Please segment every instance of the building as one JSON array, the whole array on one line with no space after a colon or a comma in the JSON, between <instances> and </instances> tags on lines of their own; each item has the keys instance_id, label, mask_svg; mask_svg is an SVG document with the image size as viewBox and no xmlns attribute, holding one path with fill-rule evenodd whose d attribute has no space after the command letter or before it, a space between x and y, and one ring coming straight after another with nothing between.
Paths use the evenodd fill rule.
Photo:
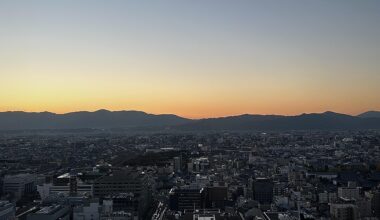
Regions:
<instances>
[{"instance_id":1,"label":"building","mask_svg":"<svg viewBox=\"0 0 380 220\"><path fill-rule=\"evenodd\" d=\"M330 204L330 211L331 217L332 219L343 220L354 220L359 219L359 213L358 208L356 205L352 204Z\"/></svg>"},{"instance_id":2,"label":"building","mask_svg":"<svg viewBox=\"0 0 380 220\"><path fill-rule=\"evenodd\" d=\"M255 146L255 150L251 151L249 154L248 159L248 163L249 165L253 165L256 161L257 159L255 155L256 153L256 148Z\"/></svg>"},{"instance_id":3,"label":"building","mask_svg":"<svg viewBox=\"0 0 380 220\"><path fill-rule=\"evenodd\" d=\"M325 204L329 203L336 202L337 198L336 193L332 192L328 192L326 191L318 194L318 199L319 203L325 203Z\"/></svg>"},{"instance_id":4,"label":"building","mask_svg":"<svg viewBox=\"0 0 380 220\"><path fill-rule=\"evenodd\" d=\"M102 220L132 220L134 219L131 213L126 212L122 211L118 211L120 212L114 212L107 214L101 214L99 219Z\"/></svg>"},{"instance_id":5,"label":"building","mask_svg":"<svg viewBox=\"0 0 380 220\"><path fill-rule=\"evenodd\" d=\"M70 218L70 208L66 206L57 205L53 205L51 206L43 207L41 208L37 211L33 213L31 213L27 216L27 220L69 220Z\"/></svg>"},{"instance_id":6,"label":"building","mask_svg":"<svg viewBox=\"0 0 380 220\"><path fill-rule=\"evenodd\" d=\"M0 201L0 220L11 220L15 219L15 208L13 204L7 201Z\"/></svg>"},{"instance_id":7,"label":"building","mask_svg":"<svg viewBox=\"0 0 380 220\"><path fill-rule=\"evenodd\" d=\"M219 185L215 185L207 188L207 207L210 208L215 208L224 209L225 207L226 202L228 198L227 199L228 193L228 189L226 185L220 184Z\"/></svg>"},{"instance_id":8,"label":"building","mask_svg":"<svg viewBox=\"0 0 380 220\"><path fill-rule=\"evenodd\" d=\"M82 205L81 205L74 207L73 212L73 220L95 220L99 219L100 204L98 199L93 199Z\"/></svg>"},{"instance_id":9,"label":"building","mask_svg":"<svg viewBox=\"0 0 380 220\"><path fill-rule=\"evenodd\" d=\"M174 171L178 173L182 172L181 171L181 166L182 160L181 162L181 157L174 157L173 159L174 167Z\"/></svg>"},{"instance_id":10,"label":"building","mask_svg":"<svg viewBox=\"0 0 380 220\"><path fill-rule=\"evenodd\" d=\"M14 199L18 200L22 198L24 196L35 191L36 189L35 185L36 179L36 175L30 174L17 174L19 175L6 176L4 177L3 186L3 193L6 194L10 194Z\"/></svg>"},{"instance_id":11,"label":"building","mask_svg":"<svg viewBox=\"0 0 380 220\"><path fill-rule=\"evenodd\" d=\"M145 207L141 207L141 205L139 197L135 197L133 193L119 193L121 194L109 197L108 197L102 202L106 201L110 202L112 204L112 208L113 212L124 212L129 213L135 217L141 216L144 214L139 212Z\"/></svg>"},{"instance_id":12,"label":"building","mask_svg":"<svg viewBox=\"0 0 380 220\"><path fill-rule=\"evenodd\" d=\"M253 190L252 188L253 194L253 199L257 201L261 204L271 204L273 201L273 190L274 186L273 182L269 179L265 178L258 178L253 181Z\"/></svg>"},{"instance_id":13,"label":"building","mask_svg":"<svg viewBox=\"0 0 380 220\"><path fill-rule=\"evenodd\" d=\"M371 201L371 208L374 214L377 218L380 218L380 191L378 190L377 190L373 193Z\"/></svg>"},{"instance_id":14,"label":"building","mask_svg":"<svg viewBox=\"0 0 380 220\"><path fill-rule=\"evenodd\" d=\"M206 208L206 193L204 188L197 188L183 187L181 188L174 188L170 190L169 195L169 206L171 210L181 211L188 210L197 210Z\"/></svg>"},{"instance_id":15,"label":"building","mask_svg":"<svg viewBox=\"0 0 380 220\"><path fill-rule=\"evenodd\" d=\"M144 216L151 203L151 196L152 192L150 182L148 176L143 173L134 172L128 171L118 171L109 176L104 176L95 181L94 186L94 196L103 199L118 196L124 193L131 193L136 201L138 202L138 214L141 219Z\"/></svg>"},{"instance_id":16,"label":"building","mask_svg":"<svg viewBox=\"0 0 380 220\"><path fill-rule=\"evenodd\" d=\"M358 187L339 187L338 190L338 197L341 198L347 199L350 200L354 200L352 199L358 200L360 197L360 188Z\"/></svg>"},{"instance_id":17,"label":"building","mask_svg":"<svg viewBox=\"0 0 380 220\"><path fill-rule=\"evenodd\" d=\"M203 157L194 159L189 163L188 164L188 171L190 172L201 173L205 172L209 169L210 165L209 160L207 157Z\"/></svg>"},{"instance_id":18,"label":"building","mask_svg":"<svg viewBox=\"0 0 380 220\"><path fill-rule=\"evenodd\" d=\"M373 216L371 204L371 200L363 198L355 201L355 205L358 207L359 213L361 218L371 217Z\"/></svg>"},{"instance_id":19,"label":"building","mask_svg":"<svg viewBox=\"0 0 380 220\"><path fill-rule=\"evenodd\" d=\"M69 184L65 185L54 185L51 183L45 183L42 185L38 185L37 187L37 191L39 192L41 199L46 199L49 195L54 194L63 194L69 196L72 192L72 190L73 186ZM78 184L75 187L75 194L79 196L93 196L93 185L80 183L76 183Z\"/></svg>"},{"instance_id":20,"label":"building","mask_svg":"<svg viewBox=\"0 0 380 220\"><path fill-rule=\"evenodd\" d=\"M245 218L237 213L230 213L222 212L221 210L217 209L205 209L203 210L187 211L183 213L176 213L172 216L168 216L168 219L190 220L241 220Z\"/></svg>"},{"instance_id":21,"label":"building","mask_svg":"<svg viewBox=\"0 0 380 220\"><path fill-rule=\"evenodd\" d=\"M104 176L95 181L94 186L94 197L104 198L108 196L117 195L121 193L125 193L130 192L138 196L144 194L150 190L149 182L148 178L145 174L141 173L124 171L118 171L109 176Z\"/></svg>"},{"instance_id":22,"label":"building","mask_svg":"<svg viewBox=\"0 0 380 220\"><path fill-rule=\"evenodd\" d=\"M113 201L111 200L103 200L102 209L99 220L128 220L137 219L139 218L134 218L134 217L131 213L123 211L114 211L113 208Z\"/></svg>"}]
</instances>

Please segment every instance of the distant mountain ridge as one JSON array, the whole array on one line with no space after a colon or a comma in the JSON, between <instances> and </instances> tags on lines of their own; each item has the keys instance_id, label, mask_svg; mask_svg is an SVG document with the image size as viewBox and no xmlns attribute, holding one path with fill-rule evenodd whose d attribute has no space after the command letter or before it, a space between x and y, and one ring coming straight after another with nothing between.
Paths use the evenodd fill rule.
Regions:
<instances>
[{"instance_id":1,"label":"distant mountain ridge","mask_svg":"<svg viewBox=\"0 0 380 220\"><path fill-rule=\"evenodd\" d=\"M0 129L5 130L41 129L69 129L92 128L106 129L107 128L120 128L143 127L157 127L178 125L189 121L190 120L174 115L168 114L154 115L139 111L119 111L97 110L99 111L92 112L82 111L63 114L57 114L49 112L34 113L24 112L0 112Z\"/></svg>"},{"instance_id":2,"label":"distant mountain ridge","mask_svg":"<svg viewBox=\"0 0 380 220\"><path fill-rule=\"evenodd\" d=\"M0 112L0 130L24 130L47 129L82 129L86 128L97 129L112 129L116 128L127 129L149 129L173 131L260 131L293 130L347 130L370 129L380 129L380 117L374 117L374 113L365 113L355 116L331 112L304 114L293 116L271 115L254 115L248 114L216 118L208 118L195 120L181 117L171 114L150 114L140 111L117 111L99 110L94 112L81 111L63 114L59 114L48 112L39 112L41 113L16 111L12 112Z\"/></svg>"},{"instance_id":3,"label":"distant mountain ridge","mask_svg":"<svg viewBox=\"0 0 380 220\"><path fill-rule=\"evenodd\" d=\"M367 118L380 118L380 111L369 111L365 112L361 114L358 115L358 117Z\"/></svg>"},{"instance_id":4,"label":"distant mountain ridge","mask_svg":"<svg viewBox=\"0 0 380 220\"><path fill-rule=\"evenodd\" d=\"M346 130L369 129L380 129L380 118L378 119L362 118L354 116L331 112L325 112L323 113L319 113L303 114L295 116L267 115L247 115L233 116L220 118L202 119L186 125L181 125L179 126L186 130L251 130L255 131L288 130Z\"/></svg>"}]
</instances>

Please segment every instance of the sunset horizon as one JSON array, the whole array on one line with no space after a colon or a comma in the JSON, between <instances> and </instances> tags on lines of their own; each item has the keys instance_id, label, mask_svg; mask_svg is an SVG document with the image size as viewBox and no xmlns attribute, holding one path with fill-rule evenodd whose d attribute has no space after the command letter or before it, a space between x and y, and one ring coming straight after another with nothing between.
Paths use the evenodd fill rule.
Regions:
<instances>
[{"instance_id":1,"label":"sunset horizon","mask_svg":"<svg viewBox=\"0 0 380 220\"><path fill-rule=\"evenodd\" d=\"M135 109L156 114L170 113L192 118L215 117L243 114L270 114L293 115L312 112L332 111L355 115L368 110L380 110L380 64L377 60L380 56L379 2L338 1L332 2L320 1L306 2L302 1L272 2L251 1L233 5L226 1L221 1L217 4L210 2L159 2L144 3L113 1L109 4L85 0L64 2L48 1L25 2L21 6L12 1L1 1L0 6L0 111L16 110L29 111L49 111L59 113L87 110L106 109L114 110Z\"/></svg>"},{"instance_id":2,"label":"sunset horizon","mask_svg":"<svg viewBox=\"0 0 380 220\"><path fill-rule=\"evenodd\" d=\"M380 220L380 0L143 0L0 0L0 220Z\"/></svg>"},{"instance_id":3,"label":"sunset horizon","mask_svg":"<svg viewBox=\"0 0 380 220\"><path fill-rule=\"evenodd\" d=\"M305 114L322 114L331 112L334 113L347 115L352 116L357 116L364 113L371 112L380 112L379 110L375 109L371 109L355 113L349 113L336 111L327 109L327 110L318 111L300 112L286 114L280 113L268 113L262 112L264 113L250 112L241 112L219 115L208 115L192 116L184 115L171 112L153 112L137 109L117 109L97 108L99 109L87 110L79 110L63 112L58 112L45 110L41 111L39 110L35 111L21 110L5 110L0 112L14 112L37 113L50 113L59 115L63 115L73 113L84 112L93 113L102 111L115 112L142 112L147 114L158 115L174 115L185 118L190 119L198 119L217 118L230 117L246 115L257 115L272 116L270 115L279 116L297 116Z\"/></svg>"}]
</instances>

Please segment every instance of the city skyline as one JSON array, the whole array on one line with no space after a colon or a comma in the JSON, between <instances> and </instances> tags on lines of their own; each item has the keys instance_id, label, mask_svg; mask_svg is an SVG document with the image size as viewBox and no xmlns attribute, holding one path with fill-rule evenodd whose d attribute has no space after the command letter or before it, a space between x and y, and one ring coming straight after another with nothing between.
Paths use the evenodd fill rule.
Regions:
<instances>
[{"instance_id":1,"label":"city skyline","mask_svg":"<svg viewBox=\"0 0 380 220\"><path fill-rule=\"evenodd\" d=\"M380 56L379 1L294 1L285 2L243 1L233 4L227 1L191 2L133 2L113 1L106 3L99 1L19 1L0 1L0 111L56 112L95 111L99 109L118 110L139 110L156 114L170 113L190 118L199 118L246 114L269 114L294 115L305 113L331 111L354 115L371 110L380 110L380 64L377 60Z\"/></svg>"}]
</instances>

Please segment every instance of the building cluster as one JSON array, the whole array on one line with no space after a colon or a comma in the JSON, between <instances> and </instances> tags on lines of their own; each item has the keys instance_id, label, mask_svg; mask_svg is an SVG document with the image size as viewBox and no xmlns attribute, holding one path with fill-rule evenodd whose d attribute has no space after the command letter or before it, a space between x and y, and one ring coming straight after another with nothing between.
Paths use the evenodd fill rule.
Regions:
<instances>
[{"instance_id":1,"label":"building cluster","mask_svg":"<svg viewBox=\"0 0 380 220\"><path fill-rule=\"evenodd\" d=\"M133 134L111 133L15 134L0 134L0 220L54 220L63 219L86 220L138 220L142 219L163 220L178 220L261 219L265 220L328 219L380 219L380 133L376 131L314 131L308 132L244 133L223 133Z\"/></svg>"}]
</instances>

